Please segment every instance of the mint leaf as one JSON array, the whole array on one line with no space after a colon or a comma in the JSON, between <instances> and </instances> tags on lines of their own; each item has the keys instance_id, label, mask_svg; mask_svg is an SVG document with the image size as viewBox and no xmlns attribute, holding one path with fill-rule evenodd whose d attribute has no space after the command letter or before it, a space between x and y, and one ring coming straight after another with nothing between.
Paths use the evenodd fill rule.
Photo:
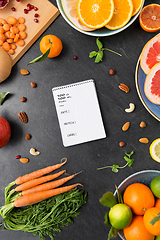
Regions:
<instances>
[{"instance_id":1,"label":"mint leaf","mask_svg":"<svg viewBox=\"0 0 160 240\"><path fill-rule=\"evenodd\" d=\"M111 228L108 235L108 240L112 239L110 238L115 238L117 236L118 230L113 227L111 227Z\"/></svg>"},{"instance_id":2,"label":"mint leaf","mask_svg":"<svg viewBox=\"0 0 160 240\"><path fill-rule=\"evenodd\" d=\"M107 211L104 218L105 218L105 222L104 222L106 225L111 227L111 225L109 219L109 211Z\"/></svg>"},{"instance_id":3,"label":"mint leaf","mask_svg":"<svg viewBox=\"0 0 160 240\"><path fill-rule=\"evenodd\" d=\"M44 61L48 56L50 52L50 48L51 49L50 47L45 53L38 57L33 60L26 65L32 64L38 62Z\"/></svg>"},{"instance_id":4,"label":"mint leaf","mask_svg":"<svg viewBox=\"0 0 160 240\"><path fill-rule=\"evenodd\" d=\"M110 207L110 208L114 206L116 204L117 204L116 198L115 197L113 193L111 192L107 192L105 193L104 193L102 197L101 197L99 201L103 206Z\"/></svg>"},{"instance_id":5,"label":"mint leaf","mask_svg":"<svg viewBox=\"0 0 160 240\"><path fill-rule=\"evenodd\" d=\"M91 58L96 57L98 53L96 51L92 51L91 53L90 51L89 57Z\"/></svg>"},{"instance_id":6,"label":"mint leaf","mask_svg":"<svg viewBox=\"0 0 160 240\"><path fill-rule=\"evenodd\" d=\"M99 39L98 37L96 40L97 45L100 51L102 49L103 45Z\"/></svg>"},{"instance_id":7,"label":"mint leaf","mask_svg":"<svg viewBox=\"0 0 160 240\"><path fill-rule=\"evenodd\" d=\"M0 92L0 104L1 106L3 102L6 97L9 93L10 92Z\"/></svg>"},{"instance_id":8,"label":"mint leaf","mask_svg":"<svg viewBox=\"0 0 160 240\"><path fill-rule=\"evenodd\" d=\"M100 63L98 62L102 61L103 57L103 51L99 51L97 54L95 61L95 63Z\"/></svg>"}]
</instances>

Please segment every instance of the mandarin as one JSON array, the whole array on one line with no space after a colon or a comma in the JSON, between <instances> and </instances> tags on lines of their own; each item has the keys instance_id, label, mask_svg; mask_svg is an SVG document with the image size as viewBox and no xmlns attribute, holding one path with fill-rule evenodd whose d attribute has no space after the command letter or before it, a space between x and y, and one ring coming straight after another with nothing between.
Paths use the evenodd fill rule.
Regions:
<instances>
[{"instance_id":1,"label":"mandarin","mask_svg":"<svg viewBox=\"0 0 160 240\"><path fill-rule=\"evenodd\" d=\"M153 207L155 203L155 199L153 194L149 187L141 183L134 183L130 185L129 185L124 192L123 197L124 203L126 204L130 207L134 214L139 215L144 215L145 211L149 208Z\"/></svg>"},{"instance_id":2,"label":"mandarin","mask_svg":"<svg viewBox=\"0 0 160 240\"><path fill-rule=\"evenodd\" d=\"M155 217L160 215L160 209L156 207L154 207L149 209L145 212L145 213L143 217L143 221L146 229L152 234L158 236L156 235L160 235L160 219L158 218L156 222L153 223L151 222Z\"/></svg>"},{"instance_id":3,"label":"mandarin","mask_svg":"<svg viewBox=\"0 0 160 240\"><path fill-rule=\"evenodd\" d=\"M132 222L129 227L123 229L124 235L126 239L127 240L154 240L155 236L149 232L148 231L145 227L144 223L143 222L143 216L134 216Z\"/></svg>"},{"instance_id":4,"label":"mandarin","mask_svg":"<svg viewBox=\"0 0 160 240\"><path fill-rule=\"evenodd\" d=\"M61 53L62 49L63 48L62 43L60 39L54 35L48 35L44 36L40 42L40 50L43 54L47 52L49 49L50 47L50 51L48 55L49 58L57 57Z\"/></svg>"}]
</instances>

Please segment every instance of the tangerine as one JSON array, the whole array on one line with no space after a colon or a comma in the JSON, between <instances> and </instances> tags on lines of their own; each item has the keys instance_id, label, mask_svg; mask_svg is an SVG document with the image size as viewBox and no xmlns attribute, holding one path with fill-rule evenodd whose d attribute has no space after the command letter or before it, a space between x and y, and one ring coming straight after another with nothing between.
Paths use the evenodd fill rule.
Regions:
<instances>
[{"instance_id":1,"label":"tangerine","mask_svg":"<svg viewBox=\"0 0 160 240\"><path fill-rule=\"evenodd\" d=\"M130 185L129 185L124 192L123 199L125 204L127 204L131 209L134 214L139 215L144 215L145 211L149 208L153 207L155 203L155 199L153 194L149 187L141 183L134 183Z\"/></svg>"},{"instance_id":2,"label":"tangerine","mask_svg":"<svg viewBox=\"0 0 160 240\"><path fill-rule=\"evenodd\" d=\"M148 209L145 213L143 217L143 221L146 229L152 234L158 236L156 235L160 235L160 217L155 223L151 223L152 220L158 215L160 215L160 209L156 207L155 207Z\"/></svg>"},{"instance_id":3,"label":"tangerine","mask_svg":"<svg viewBox=\"0 0 160 240\"><path fill-rule=\"evenodd\" d=\"M54 35L48 35L44 36L40 42L40 50L43 54L47 52L49 49L50 48L51 48L49 53L48 56L49 58L53 58L58 56L61 52L63 47L62 44L61 40L57 37Z\"/></svg>"},{"instance_id":4,"label":"tangerine","mask_svg":"<svg viewBox=\"0 0 160 240\"><path fill-rule=\"evenodd\" d=\"M143 216L134 216L132 222L129 227L123 229L124 235L126 239L127 240L154 240L155 236L149 232L148 231L145 227L143 221Z\"/></svg>"},{"instance_id":5,"label":"tangerine","mask_svg":"<svg viewBox=\"0 0 160 240\"><path fill-rule=\"evenodd\" d=\"M160 209L160 198L157 198L155 202L155 207Z\"/></svg>"},{"instance_id":6,"label":"tangerine","mask_svg":"<svg viewBox=\"0 0 160 240\"><path fill-rule=\"evenodd\" d=\"M148 32L155 32L159 30L160 30L160 5L158 4L150 4L146 6L145 6L140 13L139 18L140 25L142 28L143 29Z\"/></svg>"}]
</instances>

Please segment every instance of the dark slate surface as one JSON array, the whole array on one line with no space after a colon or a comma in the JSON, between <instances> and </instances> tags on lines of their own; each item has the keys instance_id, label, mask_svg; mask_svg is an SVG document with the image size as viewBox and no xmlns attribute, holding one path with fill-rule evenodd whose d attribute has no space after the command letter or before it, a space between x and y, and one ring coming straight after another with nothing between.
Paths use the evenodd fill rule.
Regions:
<instances>
[{"instance_id":1,"label":"dark slate surface","mask_svg":"<svg viewBox=\"0 0 160 240\"><path fill-rule=\"evenodd\" d=\"M109 229L104 223L104 216L107 209L99 204L99 198L107 191L115 192L114 184L118 185L127 177L136 172L147 169L160 169L160 165L151 158L149 152L149 144L142 144L137 140L142 137L148 137L150 142L159 137L159 122L150 115L141 102L136 91L135 80L135 70L138 58L145 43L158 33L147 33L141 29L138 19L127 29L116 35L101 38L103 45L124 55L121 57L106 51L102 62L96 65L93 59L88 59L89 52L96 50L96 37L86 36L70 27L60 15L26 53L13 68L10 76L7 80L0 84L0 91L5 92L11 92L0 108L0 115L6 118L9 122L11 126L12 132L11 138L8 144L0 150L0 202L2 206L4 202L4 189L8 184L19 176L30 172L59 162L61 158L67 157L68 161L65 167L69 174L83 170L83 172L70 182L81 182L84 186L84 190L88 192L88 202L81 210L82 214L75 220L73 225L64 228L61 233L58 233L55 239L60 240L100 240L106 240ZM59 86L93 78L95 80L98 97L107 136L104 140L99 140L65 148L62 143L60 131L51 89L57 86ZM47 59L43 62L27 66L26 64L41 54L39 48L39 43L42 37L48 34L53 34L59 37L63 43L63 50L60 56L54 59ZM133 157L135 161L131 167L121 169L118 173L114 173L109 169L97 171L97 167L108 165L117 164L121 166L125 164L124 155L125 151L130 152L135 151ZM10 231L0 231L0 240L18 240L16 239L38 240L38 236L34 237L31 233L16 232ZM29 117L29 121L26 125L19 120L18 115L19 111L25 111ZM133 113L127 114L124 110L131 101L137 106ZM121 82L127 84L130 88L130 92L127 94L121 91L118 87ZM15 158L19 154L24 157L28 157L31 161L27 164L23 164ZM121 127L127 121L131 121L131 128L126 132L122 132ZM29 150L32 146L42 153L36 157L30 155ZM26 68L30 71L30 75L26 76L22 76L19 72L21 68ZM145 120L147 127L140 130L139 123ZM114 68L117 73L113 76L109 75L109 68ZM127 144L121 149L118 144L121 140ZM37 83L37 88L31 88L30 83L33 81ZM27 133L31 134L32 138L28 141L24 138ZM27 102L21 103L20 98L24 96L27 97ZM152 1L146 0L146 4L152 3ZM78 55L78 59L74 60L74 55ZM50 1L56 5L56 0ZM116 237L117 240L121 238Z\"/></svg>"}]
</instances>

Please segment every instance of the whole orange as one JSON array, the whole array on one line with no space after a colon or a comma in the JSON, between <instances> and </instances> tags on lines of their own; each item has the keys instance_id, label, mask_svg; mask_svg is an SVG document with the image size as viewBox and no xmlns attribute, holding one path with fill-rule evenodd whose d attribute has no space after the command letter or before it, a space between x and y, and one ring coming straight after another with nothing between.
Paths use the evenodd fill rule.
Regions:
<instances>
[{"instance_id":1,"label":"whole orange","mask_svg":"<svg viewBox=\"0 0 160 240\"><path fill-rule=\"evenodd\" d=\"M144 223L143 222L143 216L134 216L132 222L129 227L123 229L124 235L126 239L127 240L154 240L155 236L149 232L148 231L145 227Z\"/></svg>"},{"instance_id":2,"label":"whole orange","mask_svg":"<svg viewBox=\"0 0 160 240\"><path fill-rule=\"evenodd\" d=\"M157 235L155 236L160 235L160 219L154 223L151 223L151 222L156 216L160 214L160 209L156 207L154 207L149 209L145 212L145 213L143 217L143 221L146 229L152 234Z\"/></svg>"},{"instance_id":3,"label":"whole orange","mask_svg":"<svg viewBox=\"0 0 160 240\"><path fill-rule=\"evenodd\" d=\"M160 210L160 198L157 198L155 202L155 207L159 208Z\"/></svg>"},{"instance_id":4,"label":"whole orange","mask_svg":"<svg viewBox=\"0 0 160 240\"><path fill-rule=\"evenodd\" d=\"M40 42L40 50L43 54L48 51L49 48L51 48L48 56L49 58L53 58L58 56L61 52L63 47L62 44L61 40L57 37L54 35L48 35L44 36Z\"/></svg>"},{"instance_id":5,"label":"whole orange","mask_svg":"<svg viewBox=\"0 0 160 240\"><path fill-rule=\"evenodd\" d=\"M123 195L123 197L124 203L128 205L131 209L134 214L139 215L144 215L145 211L149 208L153 207L155 203L155 199L153 194L149 187L141 183L134 183L130 185L126 188L126 189Z\"/></svg>"}]
</instances>

